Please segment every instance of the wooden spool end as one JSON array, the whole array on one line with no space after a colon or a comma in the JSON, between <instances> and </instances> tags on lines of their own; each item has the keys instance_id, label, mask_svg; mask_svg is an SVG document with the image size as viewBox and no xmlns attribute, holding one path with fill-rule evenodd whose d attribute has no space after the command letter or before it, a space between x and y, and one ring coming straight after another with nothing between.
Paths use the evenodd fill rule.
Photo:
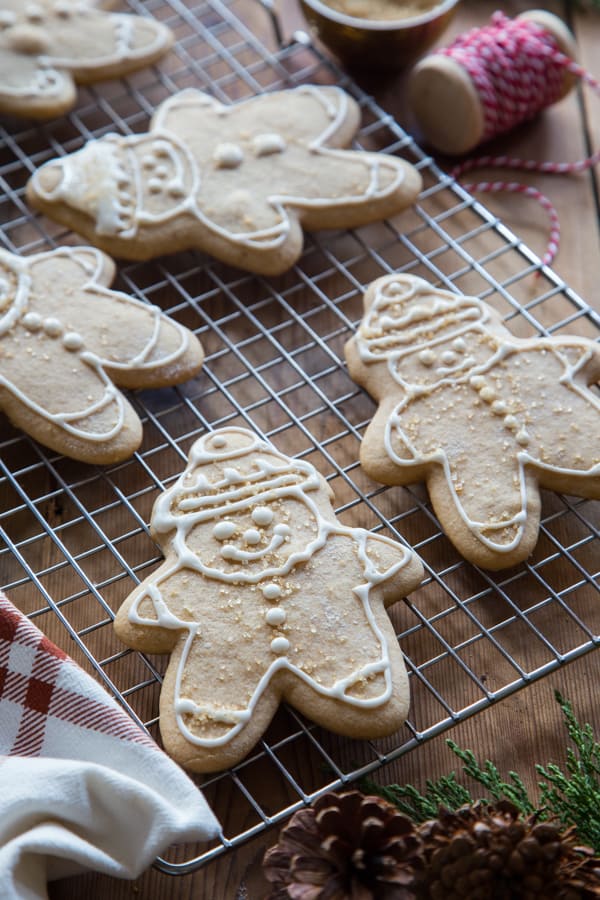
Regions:
<instances>
[{"instance_id":1,"label":"wooden spool end","mask_svg":"<svg viewBox=\"0 0 600 900\"><path fill-rule=\"evenodd\" d=\"M484 113L477 90L465 69L450 57L435 54L422 59L412 70L408 84L408 99L422 133L429 144L437 150L447 155L461 155L469 152L482 142L484 133ZM518 17L536 22L554 36L560 50L572 59L577 59L576 42L571 32L563 21L551 13L541 10L530 10ZM560 99L569 92L575 81L575 76L565 71L564 88Z\"/></svg>"}]
</instances>

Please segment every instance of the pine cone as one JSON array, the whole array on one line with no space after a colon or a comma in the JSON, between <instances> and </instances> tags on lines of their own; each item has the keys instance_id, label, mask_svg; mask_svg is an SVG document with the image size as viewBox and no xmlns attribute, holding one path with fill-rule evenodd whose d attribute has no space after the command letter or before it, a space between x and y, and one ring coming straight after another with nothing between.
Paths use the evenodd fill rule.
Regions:
<instances>
[{"instance_id":1,"label":"pine cone","mask_svg":"<svg viewBox=\"0 0 600 900\"><path fill-rule=\"evenodd\" d=\"M559 824L538 821L534 815L522 820L518 808L506 800L491 806L482 803L462 807L454 813L441 808L437 819L419 825L418 832L424 842L425 868L420 872L417 896L422 900L589 900L600 897L600 862L589 849L577 847L574 829L563 830Z\"/></svg>"},{"instance_id":2,"label":"pine cone","mask_svg":"<svg viewBox=\"0 0 600 900\"><path fill-rule=\"evenodd\" d=\"M282 831L277 845L267 850L263 862L265 877L274 886L267 900L386 900L414 900L414 872L422 866L421 843L415 832L415 826L391 804L379 797L366 796L355 790L339 795L328 793L316 801L311 808L297 812Z\"/></svg>"}]
</instances>

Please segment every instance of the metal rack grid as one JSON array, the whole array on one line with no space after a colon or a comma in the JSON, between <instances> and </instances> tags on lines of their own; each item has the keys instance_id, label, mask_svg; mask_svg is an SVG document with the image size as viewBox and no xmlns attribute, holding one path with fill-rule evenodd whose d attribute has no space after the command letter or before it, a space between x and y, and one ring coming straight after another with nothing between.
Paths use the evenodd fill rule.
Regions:
<instances>
[{"instance_id":1,"label":"metal rack grid","mask_svg":"<svg viewBox=\"0 0 600 900\"><path fill-rule=\"evenodd\" d=\"M398 269L465 293L480 295L502 312L510 328L520 335L569 332L595 338L600 330L600 317L489 212L439 170L389 115L301 37L283 48L250 32L243 19L257 0L130 0L131 11L157 16L175 30L176 48L160 65L121 81L80 90L77 108L66 117L40 125L11 120L0 127L0 235L6 248L28 255L78 238L26 208L23 188L32 171L48 159L75 150L91 137L144 130L154 106L175 90L194 85L225 101L308 82L341 84L360 102L364 120L356 146L404 155L420 168L425 186L417 207L394 220L352 231L307 236L303 257L289 274L271 279L248 275L197 253L183 253L149 263L120 265L118 287L160 307L200 335L207 355L201 375L178 388L136 392L131 398L144 423L144 444L130 461L102 469L74 462L46 450L2 421L0 451L0 582L12 600L125 704L134 718L158 739L157 701L165 659L133 653L121 645L110 628L114 612L132 589L162 558L147 529L154 498L179 475L194 438L225 424L245 424L286 452L312 461L333 487L339 519L410 543L422 557L428 575L421 589L390 611L411 673L412 711L405 727L389 739L371 742L340 739L283 707L257 749L235 769L198 781L223 824L223 837L208 846L180 848L157 862L165 872L185 874L284 818L325 790L373 772L423 742L597 646L600 640L599 563L600 503L544 493L540 541L528 563L494 575L466 564L440 530L423 488L385 488L369 480L357 464L360 439L375 409L373 401L348 378L342 347L361 319L363 289L375 277Z\"/></svg>"}]
</instances>

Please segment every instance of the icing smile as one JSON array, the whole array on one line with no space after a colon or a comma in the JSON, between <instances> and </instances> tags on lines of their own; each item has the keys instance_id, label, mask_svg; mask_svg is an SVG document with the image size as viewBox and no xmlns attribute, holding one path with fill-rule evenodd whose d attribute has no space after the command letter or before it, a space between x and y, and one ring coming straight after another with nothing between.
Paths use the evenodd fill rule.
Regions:
<instances>
[{"instance_id":1,"label":"icing smile","mask_svg":"<svg viewBox=\"0 0 600 900\"><path fill-rule=\"evenodd\" d=\"M221 555L225 560L244 561L255 561L263 558L279 548L291 534L291 529L285 525L281 524L274 527L274 534L271 540L267 546L257 551L247 551L239 548L232 544L226 544L221 551ZM259 532L252 532L251 534L247 532L244 536L247 543L253 543L261 539ZM258 540L254 540L254 535L258 535Z\"/></svg>"}]
</instances>

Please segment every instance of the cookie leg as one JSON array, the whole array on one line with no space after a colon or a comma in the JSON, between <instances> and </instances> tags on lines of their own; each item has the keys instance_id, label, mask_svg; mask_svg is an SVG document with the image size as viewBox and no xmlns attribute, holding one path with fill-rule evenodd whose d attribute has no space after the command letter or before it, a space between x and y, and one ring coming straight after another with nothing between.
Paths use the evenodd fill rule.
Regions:
<instances>
[{"instance_id":1,"label":"cookie leg","mask_svg":"<svg viewBox=\"0 0 600 900\"><path fill-rule=\"evenodd\" d=\"M445 454L443 461L432 468L426 481L432 504L443 528L462 555L476 564L491 569L500 569L514 565L529 556L537 540L541 505L539 489L531 468L520 462L517 453L503 455L500 448L491 446L486 449L486 456L470 455L466 449L458 458L450 458Z\"/></svg>"},{"instance_id":2,"label":"cookie leg","mask_svg":"<svg viewBox=\"0 0 600 900\"><path fill-rule=\"evenodd\" d=\"M240 647L231 641L231 629L212 629L200 626L198 633L181 637L172 655L162 688L160 703L160 725L162 738L167 751L185 767L198 772L217 771L239 762L257 743L271 721L280 701L277 672L269 676L260 662L261 650L244 643Z\"/></svg>"},{"instance_id":3,"label":"cookie leg","mask_svg":"<svg viewBox=\"0 0 600 900\"><path fill-rule=\"evenodd\" d=\"M94 364L88 365L78 352L66 352L52 336L37 342L35 353L40 361L37 366L27 353L7 357L3 362L3 370L0 382L0 405L13 423L43 444L57 451L86 462L109 463L129 457L138 447L142 436L141 423L130 405ZM28 344L27 334L22 342L25 352Z\"/></svg>"}]
</instances>

